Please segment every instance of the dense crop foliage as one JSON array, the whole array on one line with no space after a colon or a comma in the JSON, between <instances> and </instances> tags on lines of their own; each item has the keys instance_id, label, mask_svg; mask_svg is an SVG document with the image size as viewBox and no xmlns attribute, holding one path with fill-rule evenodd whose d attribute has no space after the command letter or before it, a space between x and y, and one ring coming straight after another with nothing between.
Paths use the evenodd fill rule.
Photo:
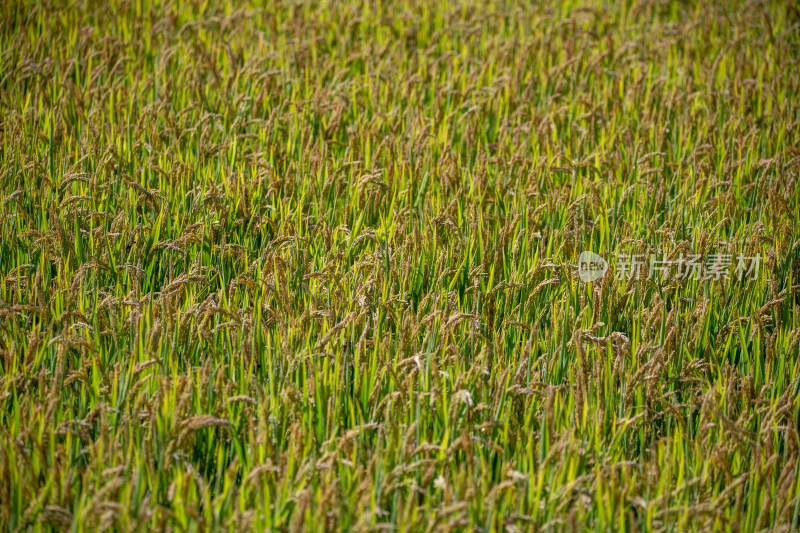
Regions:
<instances>
[{"instance_id":1,"label":"dense crop foliage","mask_svg":"<svg viewBox=\"0 0 800 533\"><path fill-rule=\"evenodd\" d=\"M790 530L800 527L800 219L800 11L789 2L554 2L537 8L497 1L269 2L266 7L212 2L39 2L12 0L0 4L0 524L3 530L318 530L357 529L518 531L533 530ZM733 257L730 277L619 276L623 254L655 255L682 264L684 256ZM586 284L578 276L578 258L583 249L597 252L611 263L604 277ZM741 280L732 274L738 255L761 258L760 270Z\"/></svg>"}]
</instances>

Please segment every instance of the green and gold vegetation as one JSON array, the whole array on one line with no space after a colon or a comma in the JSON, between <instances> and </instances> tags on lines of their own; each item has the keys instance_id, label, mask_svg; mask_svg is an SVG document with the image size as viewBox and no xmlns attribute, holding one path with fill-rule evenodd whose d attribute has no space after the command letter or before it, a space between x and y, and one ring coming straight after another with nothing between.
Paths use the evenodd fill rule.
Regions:
<instances>
[{"instance_id":1,"label":"green and gold vegetation","mask_svg":"<svg viewBox=\"0 0 800 533\"><path fill-rule=\"evenodd\" d=\"M203 2L8 1L0 8L0 529L7 531L475 530L788 531L800 528L800 315L800 11L790 2L553 2L537 8L501 1L270 2L265 6ZM615 258L621 254L762 256L758 279L615 278ZM588 284L578 278L577 257L591 249L612 263L604 278Z\"/></svg>"}]
</instances>

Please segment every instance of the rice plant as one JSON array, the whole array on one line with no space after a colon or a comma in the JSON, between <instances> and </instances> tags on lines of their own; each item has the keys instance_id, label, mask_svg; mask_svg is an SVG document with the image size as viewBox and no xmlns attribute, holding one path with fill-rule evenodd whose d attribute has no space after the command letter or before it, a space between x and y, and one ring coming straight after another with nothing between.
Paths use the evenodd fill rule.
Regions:
<instances>
[{"instance_id":1,"label":"rice plant","mask_svg":"<svg viewBox=\"0 0 800 533\"><path fill-rule=\"evenodd\" d=\"M581 531L797 531L800 525L800 11L792 2L549 1L539 6L503 0L377 0L238 2L122 0L6 0L0 7L0 528L7 531ZM584 280L581 259L588 250L604 260L596 280Z\"/></svg>"}]
</instances>

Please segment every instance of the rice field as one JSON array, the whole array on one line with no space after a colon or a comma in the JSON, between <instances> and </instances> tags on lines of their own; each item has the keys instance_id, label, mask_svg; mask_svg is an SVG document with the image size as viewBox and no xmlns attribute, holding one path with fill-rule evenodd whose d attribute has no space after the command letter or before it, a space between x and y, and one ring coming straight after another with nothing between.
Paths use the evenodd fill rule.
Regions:
<instances>
[{"instance_id":1,"label":"rice field","mask_svg":"<svg viewBox=\"0 0 800 533\"><path fill-rule=\"evenodd\" d=\"M479 531L798 531L800 523L800 9L791 2L548 1L536 6L506 0L376 0L240 2L56 1L7 0L0 7L0 529L7 531ZM588 282L584 251L596 254Z\"/></svg>"}]
</instances>

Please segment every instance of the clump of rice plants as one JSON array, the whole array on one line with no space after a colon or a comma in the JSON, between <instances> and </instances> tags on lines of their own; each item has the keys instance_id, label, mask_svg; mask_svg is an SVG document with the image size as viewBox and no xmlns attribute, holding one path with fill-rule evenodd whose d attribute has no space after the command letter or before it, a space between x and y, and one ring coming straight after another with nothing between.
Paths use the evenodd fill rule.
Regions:
<instances>
[{"instance_id":1,"label":"clump of rice plants","mask_svg":"<svg viewBox=\"0 0 800 533\"><path fill-rule=\"evenodd\" d=\"M800 11L789 2L551 2L380 0L233 2L122 0L109 2L8 0L0 7L0 528L9 531L294 531L382 530L401 531L790 531L800 529L800 185Z\"/></svg>"}]
</instances>

